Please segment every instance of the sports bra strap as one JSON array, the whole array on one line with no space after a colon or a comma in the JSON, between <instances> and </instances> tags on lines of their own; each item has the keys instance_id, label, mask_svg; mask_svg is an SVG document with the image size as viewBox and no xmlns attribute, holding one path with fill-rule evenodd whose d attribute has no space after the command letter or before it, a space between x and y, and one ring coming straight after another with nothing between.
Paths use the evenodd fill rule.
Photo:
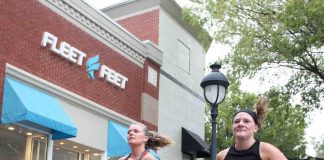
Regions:
<instances>
[{"instance_id":1,"label":"sports bra strap","mask_svg":"<svg viewBox=\"0 0 324 160\"><path fill-rule=\"evenodd\" d=\"M139 160L143 160L142 159L148 152L146 149L141 155L139 159Z\"/></svg>"},{"instance_id":2,"label":"sports bra strap","mask_svg":"<svg viewBox=\"0 0 324 160\"><path fill-rule=\"evenodd\" d=\"M142 160L142 158L149 152L146 150L144 150L141 155L139 159L137 160ZM126 157L127 159L127 160L131 157L131 153Z\"/></svg>"}]
</instances>

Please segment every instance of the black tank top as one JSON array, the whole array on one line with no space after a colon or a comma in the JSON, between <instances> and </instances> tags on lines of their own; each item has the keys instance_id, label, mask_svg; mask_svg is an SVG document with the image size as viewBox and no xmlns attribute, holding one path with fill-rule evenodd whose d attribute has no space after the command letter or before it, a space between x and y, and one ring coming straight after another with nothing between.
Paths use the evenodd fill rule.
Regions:
<instances>
[{"instance_id":1,"label":"black tank top","mask_svg":"<svg viewBox=\"0 0 324 160\"><path fill-rule=\"evenodd\" d=\"M260 141L258 141L256 140L254 144L248 149L246 150L242 150L240 151L235 148L235 146L231 146L224 160L261 160L259 149L260 145Z\"/></svg>"}]
</instances>

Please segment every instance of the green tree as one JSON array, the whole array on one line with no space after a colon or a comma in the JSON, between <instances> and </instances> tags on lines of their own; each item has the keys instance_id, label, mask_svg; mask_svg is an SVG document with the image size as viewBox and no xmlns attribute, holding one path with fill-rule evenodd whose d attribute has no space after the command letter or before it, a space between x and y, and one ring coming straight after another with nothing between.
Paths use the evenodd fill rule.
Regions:
<instances>
[{"instance_id":1,"label":"green tree","mask_svg":"<svg viewBox=\"0 0 324 160\"><path fill-rule=\"evenodd\" d=\"M214 31L214 37L217 42L228 44L233 47L233 52L225 59L225 63L231 65L233 69L233 73L236 79L248 76L253 77L256 73L265 71L269 68L284 68L289 70L293 73L284 89L289 95L294 95L300 92L304 108L311 109L315 107L320 108L320 99L324 99L324 31L324 0L290 0L286 1L280 0L190 0L195 3L189 8L184 10L184 19L197 25L199 25ZM286 76L279 73L278 76Z\"/></svg>"},{"instance_id":2,"label":"green tree","mask_svg":"<svg viewBox=\"0 0 324 160\"><path fill-rule=\"evenodd\" d=\"M305 134L304 135L304 130L307 126L305 121L306 111L299 105L293 105L289 103L290 96L284 93L282 93L276 89L272 89L266 93L269 98L270 96L270 101L269 105L270 107L270 111L264 123L263 128L259 134L257 134L257 138L273 144L279 148L287 157L292 158L301 158L305 157L306 142L304 138Z\"/></svg>"},{"instance_id":3,"label":"green tree","mask_svg":"<svg viewBox=\"0 0 324 160\"><path fill-rule=\"evenodd\" d=\"M272 89L268 92L264 94L269 97L269 111L264 122L264 127L257 133L256 138L262 141L268 142L278 147L287 157L294 158L301 158L305 156L305 148L304 131L306 124L304 115L306 115L301 106L289 104L289 95L282 93L276 89ZM220 104L218 108L219 110L217 120L217 151L227 148L235 143L232 132L232 124L233 116L235 112L244 108L252 108L254 104L259 97L255 94L251 93L243 92L239 90L239 81L235 81L231 78L231 83L227 97L224 102ZM206 128L205 133L206 141L210 142L211 132L210 126L211 126L208 120L205 127ZM210 107L206 106L206 113L207 117L210 117Z\"/></svg>"},{"instance_id":4,"label":"green tree","mask_svg":"<svg viewBox=\"0 0 324 160\"><path fill-rule=\"evenodd\" d=\"M324 158L324 137L322 137L319 141L315 141L315 139L313 139L313 143L316 153L316 157L323 158Z\"/></svg>"}]
</instances>

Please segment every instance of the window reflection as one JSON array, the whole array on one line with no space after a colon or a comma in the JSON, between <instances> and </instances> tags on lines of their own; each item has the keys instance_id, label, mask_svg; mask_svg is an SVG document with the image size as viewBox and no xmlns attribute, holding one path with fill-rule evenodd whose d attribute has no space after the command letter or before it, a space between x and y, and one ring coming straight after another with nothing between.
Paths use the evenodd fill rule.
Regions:
<instances>
[{"instance_id":1,"label":"window reflection","mask_svg":"<svg viewBox=\"0 0 324 160\"><path fill-rule=\"evenodd\" d=\"M58 147L55 147L54 151L53 149L53 159L51 160L79 160L79 153L77 152L76 152L66 149ZM81 160L83 160L83 158L81 158ZM83 157L83 155L80 155L81 156Z\"/></svg>"},{"instance_id":2,"label":"window reflection","mask_svg":"<svg viewBox=\"0 0 324 160\"><path fill-rule=\"evenodd\" d=\"M0 160L47 160L48 136L45 132L41 131L41 132L29 128L16 125L0 125ZM102 155L102 151L83 145L71 141L65 140L62 140L54 142L52 160L101 160Z\"/></svg>"},{"instance_id":3,"label":"window reflection","mask_svg":"<svg viewBox=\"0 0 324 160\"><path fill-rule=\"evenodd\" d=\"M91 155L90 155L89 159L92 160L101 160L101 156L99 155L93 154Z\"/></svg>"},{"instance_id":4,"label":"window reflection","mask_svg":"<svg viewBox=\"0 0 324 160\"><path fill-rule=\"evenodd\" d=\"M24 160L24 155L26 146L26 142L27 136L20 133L22 132L19 131L9 130L4 127L0 126L0 159L22 160Z\"/></svg>"},{"instance_id":5,"label":"window reflection","mask_svg":"<svg viewBox=\"0 0 324 160\"><path fill-rule=\"evenodd\" d=\"M54 141L53 154L53 160L97 160L101 160L102 154L103 152L99 150L73 141L68 140L64 139L66 140L60 140Z\"/></svg>"},{"instance_id":6,"label":"window reflection","mask_svg":"<svg viewBox=\"0 0 324 160\"><path fill-rule=\"evenodd\" d=\"M16 125L0 125L0 159L21 160L46 160L47 142L47 137L46 135L33 130L29 129Z\"/></svg>"},{"instance_id":7,"label":"window reflection","mask_svg":"<svg viewBox=\"0 0 324 160\"><path fill-rule=\"evenodd\" d=\"M46 158L46 154L47 142L45 138L43 137L33 137L32 142L33 142L32 145L32 155L31 159L34 160L40 160L44 159L45 160Z\"/></svg>"},{"instance_id":8,"label":"window reflection","mask_svg":"<svg viewBox=\"0 0 324 160\"><path fill-rule=\"evenodd\" d=\"M101 160L101 155L99 154L92 154L80 152L75 151L71 149L60 146L55 145L54 147L53 154L53 160Z\"/></svg>"}]
</instances>

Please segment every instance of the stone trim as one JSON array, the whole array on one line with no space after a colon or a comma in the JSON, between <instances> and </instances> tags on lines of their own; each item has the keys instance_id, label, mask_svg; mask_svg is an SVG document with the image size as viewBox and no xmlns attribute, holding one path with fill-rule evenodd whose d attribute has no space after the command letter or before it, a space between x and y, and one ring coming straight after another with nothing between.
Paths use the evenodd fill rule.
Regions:
<instances>
[{"instance_id":1,"label":"stone trim","mask_svg":"<svg viewBox=\"0 0 324 160\"><path fill-rule=\"evenodd\" d=\"M88 29L93 32L103 40L108 42L124 52L125 53L130 57L139 62L140 66L143 67L143 65L147 56L146 54L146 50L145 46L141 43L140 49L136 50L130 47L130 46L120 39L118 35L112 33L112 31L108 31L107 27L104 27L96 22L90 18L89 19L90 15L87 15L83 13L64 0L39 0L44 4L46 5L50 4L61 11L66 15L67 15L75 20L84 27ZM112 21L106 17L103 18L107 19L105 20ZM141 50L142 47L142 54L137 50ZM139 41L139 40L134 37L131 38L135 39ZM125 32L127 32L122 29L119 29ZM46 3L42 2L43 1L48 2ZM82 1L78 3L84 3ZM116 22L111 22L114 23ZM118 24L113 24L116 25ZM121 26L116 26L119 27Z\"/></svg>"}]
</instances>

